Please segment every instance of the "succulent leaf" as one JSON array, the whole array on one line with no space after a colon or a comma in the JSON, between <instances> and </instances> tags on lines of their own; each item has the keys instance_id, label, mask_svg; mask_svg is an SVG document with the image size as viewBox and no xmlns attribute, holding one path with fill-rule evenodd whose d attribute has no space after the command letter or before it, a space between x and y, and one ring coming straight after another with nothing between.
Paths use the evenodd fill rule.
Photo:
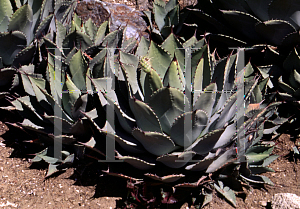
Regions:
<instances>
[{"instance_id":1,"label":"succulent leaf","mask_svg":"<svg viewBox=\"0 0 300 209\"><path fill-rule=\"evenodd\" d=\"M236 133L237 130L236 123L234 123L232 124L227 126L224 131L220 137L218 141L214 146L213 149L217 149L223 147L227 145L231 142L232 142L232 138Z\"/></svg>"},{"instance_id":2,"label":"succulent leaf","mask_svg":"<svg viewBox=\"0 0 300 209\"><path fill-rule=\"evenodd\" d=\"M275 172L274 170L268 167L254 165L250 165L249 168L251 170L251 174L256 175L254 174L259 174L269 172Z\"/></svg>"},{"instance_id":3,"label":"succulent leaf","mask_svg":"<svg viewBox=\"0 0 300 209\"><path fill-rule=\"evenodd\" d=\"M116 49L118 45L119 41L121 38L123 34L123 30L117 30L115 31L114 31L105 36L102 42L102 46L105 47L113 49Z\"/></svg>"},{"instance_id":4,"label":"succulent leaf","mask_svg":"<svg viewBox=\"0 0 300 209\"><path fill-rule=\"evenodd\" d=\"M64 54L67 55L73 49L74 45L75 47L84 51L90 46L94 43L93 42L89 36L83 33L78 31L74 31L74 32L68 34L63 41L63 43L62 45L64 50Z\"/></svg>"},{"instance_id":5,"label":"succulent leaf","mask_svg":"<svg viewBox=\"0 0 300 209\"><path fill-rule=\"evenodd\" d=\"M119 157L119 159L124 161L125 162L131 165L136 168L140 169L141 170L147 170L152 169L155 165L155 164L147 162L143 160L133 157L127 156L122 156L124 157Z\"/></svg>"},{"instance_id":6,"label":"succulent leaf","mask_svg":"<svg viewBox=\"0 0 300 209\"><path fill-rule=\"evenodd\" d=\"M9 23L8 30L9 31L19 31L23 32L26 36L27 40L27 46L32 40L33 36L31 26L32 28L33 20L33 12L31 7L27 4L25 4L25 5L21 7L13 14Z\"/></svg>"},{"instance_id":7,"label":"succulent leaf","mask_svg":"<svg viewBox=\"0 0 300 209\"><path fill-rule=\"evenodd\" d=\"M24 65L28 65L32 63L34 59L34 56L36 52L37 48L35 45L30 45L18 53L16 57L15 57L13 62L12 65L17 68Z\"/></svg>"},{"instance_id":8,"label":"succulent leaf","mask_svg":"<svg viewBox=\"0 0 300 209\"><path fill-rule=\"evenodd\" d=\"M161 123L162 128L165 133L170 134L170 132L172 125L176 118L184 112L184 101L188 101L184 99L185 95L183 93L176 89L169 87L163 87L153 94L151 98L150 97L149 105L154 111L159 119Z\"/></svg>"},{"instance_id":9,"label":"succulent leaf","mask_svg":"<svg viewBox=\"0 0 300 209\"><path fill-rule=\"evenodd\" d=\"M40 24L40 18L41 8L43 1L37 0L29 0L28 3L28 4L32 9L33 16L32 17L32 22L31 33L32 35L36 33L36 31ZM32 38L34 38L33 36Z\"/></svg>"},{"instance_id":10,"label":"succulent leaf","mask_svg":"<svg viewBox=\"0 0 300 209\"><path fill-rule=\"evenodd\" d=\"M95 40L96 35L97 31L97 27L93 22L90 17L85 23L84 25L85 29L92 40Z\"/></svg>"},{"instance_id":11,"label":"succulent leaf","mask_svg":"<svg viewBox=\"0 0 300 209\"><path fill-rule=\"evenodd\" d=\"M201 133L205 128L208 122L208 118L207 113L201 110L197 110L194 112L187 112L181 115L177 118L176 119L173 125L172 124L170 135L172 140L177 144L181 146L187 147L191 145L199 136ZM187 120L191 119L191 123L189 127L187 123Z\"/></svg>"},{"instance_id":12,"label":"succulent leaf","mask_svg":"<svg viewBox=\"0 0 300 209\"><path fill-rule=\"evenodd\" d=\"M291 73L290 76L289 81L294 89L298 89L300 86L300 75L295 68Z\"/></svg>"},{"instance_id":13,"label":"succulent leaf","mask_svg":"<svg viewBox=\"0 0 300 209\"><path fill-rule=\"evenodd\" d=\"M268 184L273 186L274 185L273 183L268 177L259 175L252 175L248 177L243 176L242 174L241 176L242 178L247 181L252 183L261 184Z\"/></svg>"},{"instance_id":14,"label":"succulent leaf","mask_svg":"<svg viewBox=\"0 0 300 209\"><path fill-rule=\"evenodd\" d=\"M15 74L16 74L16 70L13 68L3 68L1 69L0 70L0 87L7 86L5 85L9 85L11 84Z\"/></svg>"},{"instance_id":15,"label":"succulent leaf","mask_svg":"<svg viewBox=\"0 0 300 209\"><path fill-rule=\"evenodd\" d=\"M108 21L106 21L102 23L98 29L98 31L97 32L94 41L95 39L95 45L100 45L102 42L105 36L108 29Z\"/></svg>"},{"instance_id":16,"label":"succulent leaf","mask_svg":"<svg viewBox=\"0 0 300 209\"><path fill-rule=\"evenodd\" d=\"M62 48L63 44L63 41L66 36L66 29L62 23L56 20L55 19L56 33L56 46L57 44L58 48Z\"/></svg>"},{"instance_id":17,"label":"succulent leaf","mask_svg":"<svg viewBox=\"0 0 300 209\"><path fill-rule=\"evenodd\" d=\"M258 41L260 40L260 38L256 32L255 29L255 25L262 22L250 14L238 11L227 11L223 10L222 13L225 18L232 26L246 37L253 40Z\"/></svg>"},{"instance_id":18,"label":"succulent leaf","mask_svg":"<svg viewBox=\"0 0 300 209\"><path fill-rule=\"evenodd\" d=\"M267 146L263 145L257 145L252 147L247 150L245 156L246 154L247 159L248 159L250 164L253 163L259 162L269 157L272 152L274 148L274 147Z\"/></svg>"},{"instance_id":19,"label":"succulent leaf","mask_svg":"<svg viewBox=\"0 0 300 209\"><path fill-rule=\"evenodd\" d=\"M160 0L161 1L154 1L153 7L155 16L154 15L155 21L160 31L165 25L165 18L168 12L166 11L165 6L165 2L164 2Z\"/></svg>"},{"instance_id":20,"label":"succulent leaf","mask_svg":"<svg viewBox=\"0 0 300 209\"><path fill-rule=\"evenodd\" d=\"M22 32L16 31L14 31L10 33L1 33L0 36L0 55L2 58L2 60L4 65L10 65L12 64L14 59L19 52L24 48L25 48L27 43L26 37Z\"/></svg>"},{"instance_id":21,"label":"succulent leaf","mask_svg":"<svg viewBox=\"0 0 300 209\"><path fill-rule=\"evenodd\" d=\"M233 207L236 207L236 197L234 193L230 188L226 186L224 188L223 182L219 181L218 180L219 186L216 184L214 184L214 186L218 192L222 195L235 206Z\"/></svg>"},{"instance_id":22,"label":"succulent leaf","mask_svg":"<svg viewBox=\"0 0 300 209\"><path fill-rule=\"evenodd\" d=\"M182 174L176 175L170 175L161 177L156 175L147 173L147 174L144 175L152 179L166 183L172 183L179 180L180 179L185 177L186 176Z\"/></svg>"},{"instance_id":23,"label":"succulent leaf","mask_svg":"<svg viewBox=\"0 0 300 209\"><path fill-rule=\"evenodd\" d=\"M164 76L166 72L169 67L172 60L167 52L162 48L156 44L152 41L151 41L149 50L147 58L148 57L150 60L150 64L155 71L157 72L161 79L162 81Z\"/></svg>"},{"instance_id":24,"label":"succulent leaf","mask_svg":"<svg viewBox=\"0 0 300 209\"><path fill-rule=\"evenodd\" d=\"M285 21L281 20L270 20L268 21L256 24L255 28L258 33L267 40L269 40L269 43L275 45L281 45L283 38L289 34L295 32L295 28L289 23Z\"/></svg>"},{"instance_id":25,"label":"succulent leaf","mask_svg":"<svg viewBox=\"0 0 300 209\"><path fill-rule=\"evenodd\" d=\"M224 129L219 129L209 133L204 136L197 139L191 146L186 149L188 150L192 150L196 152L197 154L202 155L206 154L211 151L220 138L224 131Z\"/></svg>"},{"instance_id":26,"label":"succulent leaf","mask_svg":"<svg viewBox=\"0 0 300 209\"><path fill-rule=\"evenodd\" d=\"M194 171L205 171L214 160L216 158L209 158L201 160L194 164L192 164L188 166L187 165L185 169L187 170Z\"/></svg>"},{"instance_id":27,"label":"succulent leaf","mask_svg":"<svg viewBox=\"0 0 300 209\"><path fill-rule=\"evenodd\" d=\"M138 129L134 129L132 132L133 136L141 143L148 152L154 155L159 156L169 153L175 150L177 148L176 147L173 141L166 135L161 133L153 132L143 132L142 130Z\"/></svg>"},{"instance_id":28,"label":"succulent leaf","mask_svg":"<svg viewBox=\"0 0 300 209\"><path fill-rule=\"evenodd\" d=\"M288 71L289 72L293 71L295 69L299 69L300 65L300 58L298 50L299 51L300 51L298 47L295 47L289 54L283 63L283 65L284 69Z\"/></svg>"},{"instance_id":29,"label":"succulent leaf","mask_svg":"<svg viewBox=\"0 0 300 209\"><path fill-rule=\"evenodd\" d=\"M72 80L79 90L84 91L86 91L86 80L85 76L87 72L88 68L88 64L87 64L83 55L81 51L78 51L72 58L70 61L70 65L69 65L72 78Z\"/></svg>"},{"instance_id":30,"label":"succulent leaf","mask_svg":"<svg viewBox=\"0 0 300 209\"><path fill-rule=\"evenodd\" d=\"M208 118L210 118L212 114L213 107L215 103L217 91L217 87L216 83L212 83L206 87L203 92L200 92L200 96L196 99L194 100L194 104L193 109L197 109L204 110L207 114Z\"/></svg>"},{"instance_id":31,"label":"succulent leaf","mask_svg":"<svg viewBox=\"0 0 300 209\"><path fill-rule=\"evenodd\" d=\"M183 153L178 152L174 152L170 154L163 155L157 158L156 161L160 162L171 168L180 168L184 166L192 159L195 154L195 152L191 151L187 151L185 152L181 152Z\"/></svg>"},{"instance_id":32,"label":"succulent leaf","mask_svg":"<svg viewBox=\"0 0 300 209\"><path fill-rule=\"evenodd\" d=\"M147 58L142 58L141 65L143 70L141 73L140 81L141 83L142 89L144 94L144 98L145 102L149 102L150 99L153 93L159 89L163 87L163 85L162 81L160 77L154 69L152 69L150 65L145 61L146 59Z\"/></svg>"},{"instance_id":33,"label":"succulent leaf","mask_svg":"<svg viewBox=\"0 0 300 209\"><path fill-rule=\"evenodd\" d=\"M181 91L185 90L184 89L185 81L184 77L183 72L182 72L178 62L174 61L172 61L170 66L166 73L163 81L163 85L165 86L169 86L177 89Z\"/></svg>"},{"instance_id":34,"label":"succulent leaf","mask_svg":"<svg viewBox=\"0 0 300 209\"><path fill-rule=\"evenodd\" d=\"M139 56L146 56L147 53L149 49L150 43L150 41L146 39L146 38L142 36L138 46L137 48L136 55Z\"/></svg>"},{"instance_id":35,"label":"succulent leaf","mask_svg":"<svg viewBox=\"0 0 300 209\"><path fill-rule=\"evenodd\" d=\"M12 16L13 12L13 10L10 0L4 0L0 2L0 22L2 22L5 17L11 18L10 17Z\"/></svg>"},{"instance_id":36,"label":"succulent leaf","mask_svg":"<svg viewBox=\"0 0 300 209\"><path fill-rule=\"evenodd\" d=\"M226 151L226 152L221 155L215 160L210 164L206 171L206 173L212 173L218 170L222 167L226 165L227 164L234 162L236 159L236 150L235 148L231 148Z\"/></svg>"},{"instance_id":37,"label":"succulent leaf","mask_svg":"<svg viewBox=\"0 0 300 209\"><path fill-rule=\"evenodd\" d=\"M40 20L42 21L52 13L54 12L54 6L55 0L47 0L45 1L41 1L43 2L41 7L41 11Z\"/></svg>"},{"instance_id":38,"label":"succulent leaf","mask_svg":"<svg viewBox=\"0 0 300 209\"><path fill-rule=\"evenodd\" d=\"M66 80L62 89L62 103L65 110L68 114L70 116L72 115L71 111L77 99L80 97L81 93L80 89L73 83L69 75L67 74Z\"/></svg>"},{"instance_id":39,"label":"succulent leaf","mask_svg":"<svg viewBox=\"0 0 300 209\"><path fill-rule=\"evenodd\" d=\"M300 9L300 4L298 1L294 0L281 1L279 0L275 0L270 3L268 12L270 20L271 19L278 19L287 21L293 24L294 27L299 28L297 17L297 11L299 11Z\"/></svg>"},{"instance_id":40,"label":"succulent leaf","mask_svg":"<svg viewBox=\"0 0 300 209\"><path fill-rule=\"evenodd\" d=\"M157 116L156 115L150 107L146 104L138 100L134 99L130 99L129 102L130 107L135 117L138 127L144 131L157 132L163 133L162 132L162 131L160 123Z\"/></svg>"},{"instance_id":41,"label":"succulent leaf","mask_svg":"<svg viewBox=\"0 0 300 209\"><path fill-rule=\"evenodd\" d=\"M205 46L199 49L192 53L191 65L192 73L193 88L195 92L194 97L194 101L199 96L201 91L211 83L211 79L212 69L210 63L209 50L207 45L205 45Z\"/></svg>"},{"instance_id":42,"label":"succulent leaf","mask_svg":"<svg viewBox=\"0 0 300 209\"><path fill-rule=\"evenodd\" d=\"M171 33L166 40L162 43L161 47L169 54L172 60L175 56L177 60L180 65L180 68L183 69L184 69L184 65L185 53L182 45L178 40L173 33Z\"/></svg>"}]
</instances>

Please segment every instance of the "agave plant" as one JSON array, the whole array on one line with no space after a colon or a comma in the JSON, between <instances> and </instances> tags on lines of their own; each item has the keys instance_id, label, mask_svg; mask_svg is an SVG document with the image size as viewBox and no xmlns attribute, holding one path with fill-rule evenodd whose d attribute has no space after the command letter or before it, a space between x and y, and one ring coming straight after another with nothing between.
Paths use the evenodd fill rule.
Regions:
<instances>
[{"instance_id":1,"label":"agave plant","mask_svg":"<svg viewBox=\"0 0 300 209\"><path fill-rule=\"evenodd\" d=\"M283 105L280 112L284 117L289 118L289 122L285 128L288 131L292 134L299 135L299 125L298 123L300 115L299 108L299 86L299 75L300 77L299 70L299 48L295 46L294 50L292 50L283 63L283 68L285 72L282 76L279 77L278 82L279 91L278 95L281 100L286 101L285 107Z\"/></svg>"},{"instance_id":2,"label":"agave plant","mask_svg":"<svg viewBox=\"0 0 300 209\"><path fill-rule=\"evenodd\" d=\"M17 69L24 65L33 64L35 72L42 73L42 68L46 65L45 58L43 61L42 57L45 56L45 35L48 39L53 40L57 25L61 26L66 25L70 22L71 15L76 5L76 1L64 1L56 2L52 0L36 1L38 0L20 1L15 1L5 0L0 2L1 9L0 22L0 68L1 80L0 87L3 95L20 85L19 78L17 75Z\"/></svg>"},{"instance_id":3,"label":"agave plant","mask_svg":"<svg viewBox=\"0 0 300 209\"><path fill-rule=\"evenodd\" d=\"M283 66L284 70L289 73L287 73L279 78L280 80L278 84L281 89L285 93L279 94L282 96L286 99L290 101L298 101L299 99L299 80L299 62L300 59L299 54L299 48L295 47L293 51L291 51L291 52L284 62Z\"/></svg>"},{"instance_id":4,"label":"agave plant","mask_svg":"<svg viewBox=\"0 0 300 209\"><path fill-rule=\"evenodd\" d=\"M43 159L49 163L49 170L47 176L49 176L55 172L61 167L58 163L65 163L62 158L65 154L69 163L73 155L66 155L66 150L63 151L63 156L54 156L53 142L62 143L63 149L67 148L75 153L79 146L75 146L75 152L73 147L80 137L81 142L90 137L90 131L81 111L88 112L93 119L97 116L93 96L95 89L89 78L95 78L102 77L104 70L111 65L108 55L110 52L106 47L117 48L123 48L125 52L130 51L136 46L136 40L125 38L125 29L109 33L108 22L104 22L98 29L90 19L86 23L82 23L80 18L75 15L71 21L71 27L66 29L61 22L55 19L54 24L55 32L50 29L43 32L50 32L33 41L38 41L32 52L30 48L35 45L34 44L20 51L13 59L11 68L1 68L1 84L11 89L19 84L19 91L2 94L1 99L6 99L11 102L12 106L6 107L1 107L1 109L7 110L18 113L21 117L20 122L9 124L22 130L31 135L33 140L25 140L27 141L37 143L47 148L43 151L38 153L33 161L39 161ZM34 61L27 59L34 54ZM14 79L12 83L9 81L8 76Z\"/></svg>"},{"instance_id":5,"label":"agave plant","mask_svg":"<svg viewBox=\"0 0 300 209\"><path fill-rule=\"evenodd\" d=\"M256 183L271 183L267 177L256 175L273 169L266 167L278 156L270 156L274 145L260 142L263 134L268 132L264 127L264 122L273 115L279 102L271 103L265 97L265 89L269 78L261 80L256 76L251 64L247 64L244 70L237 68L237 54L232 54L224 59L216 60L214 53L210 53L209 48L204 39L199 41L194 37L182 44L171 34L160 46L153 42L141 41L137 49L136 55L130 55L120 51L119 65L106 70L113 71L117 77L116 86L112 87L112 78L106 77L91 80L97 90L101 103L106 109L106 122L102 127L86 113L86 117L94 124L101 135L94 135L89 142L82 144L94 151L103 151L103 136L108 144L116 141L115 159L129 164L130 168L126 166L123 170L118 166L111 165L106 173L126 178L135 184L140 184L149 178L161 184L168 184L176 188L195 187L207 183L204 179L210 177L213 173L213 180L220 180L217 185L210 181L210 186L216 189L235 205L235 194L230 188L224 189L221 178L231 178L234 170L234 179ZM193 48L191 54L191 72L184 72L184 53L181 49ZM235 74L245 76L244 88L237 88ZM141 201L148 199L133 193L136 200ZM237 117L236 113L244 109L245 103L245 110L242 115ZM102 85L94 83L102 79ZM107 156L114 157L114 150L113 155L106 152ZM172 192L167 195L167 199L172 196ZM238 95L242 95L242 99L238 100ZM118 76L115 69L119 69ZM114 117L113 110L116 116L116 121ZM136 71L138 65L140 70Z\"/></svg>"},{"instance_id":6,"label":"agave plant","mask_svg":"<svg viewBox=\"0 0 300 209\"><path fill-rule=\"evenodd\" d=\"M194 21L204 21L204 24L199 25L199 30L205 30L217 34L221 34L237 38L248 44L262 44L267 43L276 46L283 46L294 42L298 37L296 32L299 27L298 12L300 4L296 1L285 1L281 0L275 1L266 0L257 2L253 0L239 1L233 0L231 1L217 0L206 1L199 1L195 8L186 8L194 15L198 15L198 19L194 18ZM208 29L203 26L210 26Z\"/></svg>"},{"instance_id":7,"label":"agave plant","mask_svg":"<svg viewBox=\"0 0 300 209\"><path fill-rule=\"evenodd\" d=\"M245 49L245 56L246 60L250 59L253 65L257 66L263 78L270 78L268 85L269 89L274 92L278 91L291 94L294 90L282 83L282 78L284 83L289 83L290 74L294 69L287 69L288 62L295 53L295 48L300 41L298 32L299 26L299 2L291 0L292 1L269 1L271 0L257 1L250 0L242 1L204 0L197 3L194 7L190 6L179 12L179 22L175 24L173 29L174 33L185 38L193 35L196 30L197 36L204 36L209 43L212 52L216 47L220 56L226 56L230 51L230 47L241 47ZM159 19L164 20L164 27L159 28L162 30L169 25L168 18L160 13L159 10L154 11L155 19ZM283 115L287 118L299 110L290 107L285 109L291 109L290 113ZM160 3L160 1L154 1L166 11L170 6ZM280 95L276 100L291 100ZM169 4L176 5L176 0Z\"/></svg>"}]
</instances>

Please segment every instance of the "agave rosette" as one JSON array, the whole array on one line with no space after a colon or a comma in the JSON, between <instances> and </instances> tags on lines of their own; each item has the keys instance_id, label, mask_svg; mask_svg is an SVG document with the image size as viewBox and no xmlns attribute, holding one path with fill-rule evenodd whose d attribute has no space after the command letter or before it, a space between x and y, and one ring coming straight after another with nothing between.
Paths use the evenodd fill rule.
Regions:
<instances>
[{"instance_id":1,"label":"agave rosette","mask_svg":"<svg viewBox=\"0 0 300 209\"><path fill-rule=\"evenodd\" d=\"M220 0L214 0L208 1L199 1L195 8L187 8L186 10L189 15L201 17L197 20L195 19L192 21L204 21L204 24L199 25L199 31L204 29L215 34L221 34L233 37L241 40L248 44L263 44L266 42L271 45L278 46L290 44L296 40L300 36L296 34L299 27L298 19L300 4L295 0L286 1L280 0L273 1L269 0L258 1L252 0L241 1L235 0L230 1ZM207 25L209 29L205 28Z\"/></svg>"},{"instance_id":2,"label":"agave rosette","mask_svg":"<svg viewBox=\"0 0 300 209\"><path fill-rule=\"evenodd\" d=\"M115 153L115 158L129 164L137 170L141 170L145 176L132 172L130 176L122 169L119 174L112 169L107 172L109 174L134 179L138 182L146 176L157 181L167 183L173 182L178 187L198 187L198 183L186 181L198 181L201 176L213 173L224 172L229 165L246 164L237 176L256 183L271 183L268 179L255 174L262 173L272 169L266 168L276 157L269 158L273 149L273 144L261 144L260 140L264 132L264 122L273 115L279 102L267 104L271 101L264 101L268 78L260 80L256 75L250 63L243 69L237 69L237 53L216 61L214 53L210 53L209 48L204 39L198 41L194 36L182 45L172 33L161 45L141 39L135 55L130 55L120 51L119 65L114 69L119 69L115 87L106 84L113 78L98 78L103 81L101 85L94 85L97 90L101 102L107 112L107 121L103 127L87 115L86 115L104 137L108 140L117 142ZM190 74L191 86L186 88L188 73L183 71L185 63L184 55L185 49L191 47L191 70ZM86 146L96 151L100 146L100 138L93 138ZM244 88L236 88L236 75L245 75ZM237 111L244 111L241 116L237 118ZM242 100L237 98L242 92ZM115 113L115 120L111 118L114 114L110 111ZM261 151L267 155L260 155ZM183 178L188 174L190 178ZM140 70L135 71L138 65ZM91 79L93 84L95 79Z\"/></svg>"},{"instance_id":3,"label":"agave rosette","mask_svg":"<svg viewBox=\"0 0 300 209\"><path fill-rule=\"evenodd\" d=\"M53 41L54 33L57 24L62 25L67 25L70 20L71 22L71 16L76 5L76 1L64 1L56 2L53 0L37 0L21 1L5 0L0 2L1 9L0 22L0 72L1 78L0 86L2 91L2 95L6 94L19 85L19 78L17 75L17 69L24 65L34 64L36 72L43 72L42 68L45 63L42 57L45 56L45 38Z\"/></svg>"},{"instance_id":4,"label":"agave rosette","mask_svg":"<svg viewBox=\"0 0 300 209\"><path fill-rule=\"evenodd\" d=\"M114 63L114 59L108 59L109 53L113 53L118 48L124 48L125 52L131 51L136 45L136 40L132 39L126 39L124 34L126 29L118 30L110 33L108 22L104 22L98 29L90 19L86 22L82 23L80 18L74 15L71 21L71 27L65 28L62 22L55 20L54 25L55 31L48 29L44 31L48 33L37 42L33 60L26 59L32 55L30 51L24 50L20 51L13 59L13 63L18 63L18 68L14 64L9 68L5 68L0 71L7 78L0 81L10 88L19 86L17 93L4 94L3 98L11 102L12 106L4 107L0 108L6 110L18 113L21 117L19 122L9 124L22 130L30 134L33 138L39 140L25 140L37 143L44 146L48 146L47 150L37 154L37 156L34 161L38 161L45 158L49 164L49 171L47 177L57 171L52 163L63 162L62 159L54 159L53 152L53 141L61 142L64 150L67 146L71 152L77 152L81 144L74 145L79 141L83 142L92 135L82 112L86 113L93 119L97 118L96 105L94 100L95 86L99 86L102 80L96 79L104 76L103 73L108 67ZM8 81L7 76L11 76L13 80L12 84ZM90 78L95 78L92 84ZM113 48L112 52L106 48ZM58 136L54 136L54 132L58 133ZM31 43L30 47L35 45Z\"/></svg>"}]
</instances>

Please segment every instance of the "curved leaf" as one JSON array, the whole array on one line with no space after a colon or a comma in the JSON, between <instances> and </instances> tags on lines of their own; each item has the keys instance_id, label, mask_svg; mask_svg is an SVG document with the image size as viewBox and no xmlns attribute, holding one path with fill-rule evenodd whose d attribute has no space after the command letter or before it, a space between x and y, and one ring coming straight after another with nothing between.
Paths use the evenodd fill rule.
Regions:
<instances>
[{"instance_id":1,"label":"curved leaf","mask_svg":"<svg viewBox=\"0 0 300 209\"><path fill-rule=\"evenodd\" d=\"M235 148L231 148L221 155L215 160L210 164L206 171L206 173L212 173L218 170L222 167L229 163L235 161L236 157L236 150Z\"/></svg>"},{"instance_id":2,"label":"curved leaf","mask_svg":"<svg viewBox=\"0 0 300 209\"><path fill-rule=\"evenodd\" d=\"M186 101L184 97L186 96L183 93L176 89L169 87L165 87L160 89L152 95L149 102L149 106L153 109L160 121L163 131L169 134L171 129L172 125L176 118L184 112L184 100Z\"/></svg>"},{"instance_id":3,"label":"curved leaf","mask_svg":"<svg viewBox=\"0 0 300 209\"><path fill-rule=\"evenodd\" d=\"M163 42L161 46L164 50L170 54L171 59L173 59L175 57L179 64L181 69L184 69L185 56L185 52L182 45L178 40L172 32L164 42Z\"/></svg>"},{"instance_id":4,"label":"curved leaf","mask_svg":"<svg viewBox=\"0 0 300 209\"><path fill-rule=\"evenodd\" d=\"M298 26L299 21L298 13L300 10L300 2L296 0L287 0L283 1L279 0L274 0L270 3L268 12L270 20L271 19L278 19L287 21L292 24L293 24L294 27L299 28L299 24Z\"/></svg>"},{"instance_id":5,"label":"curved leaf","mask_svg":"<svg viewBox=\"0 0 300 209\"><path fill-rule=\"evenodd\" d=\"M124 157L119 157L120 160L122 160L127 163L131 165L136 168L137 168L141 170L147 170L152 169L155 165L156 164L150 163L145 161L134 157L128 156L122 156Z\"/></svg>"},{"instance_id":6,"label":"curved leaf","mask_svg":"<svg viewBox=\"0 0 300 209\"><path fill-rule=\"evenodd\" d=\"M0 1L0 22L2 22L5 17L6 17L10 18L13 14L13 10L10 0L4 0Z\"/></svg>"},{"instance_id":7,"label":"curved leaf","mask_svg":"<svg viewBox=\"0 0 300 209\"><path fill-rule=\"evenodd\" d=\"M86 76L88 68L88 64L87 64L83 55L81 51L78 51L72 58L69 65L72 78L72 80L78 89L82 91L86 91L87 90L86 85Z\"/></svg>"},{"instance_id":8,"label":"curved leaf","mask_svg":"<svg viewBox=\"0 0 300 209\"><path fill-rule=\"evenodd\" d=\"M216 83L213 83L208 86L207 86L194 103L194 110L199 110L197 109L204 110L207 114L208 118L210 118L212 114L213 107L215 103L217 90L217 86Z\"/></svg>"},{"instance_id":9,"label":"curved leaf","mask_svg":"<svg viewBox=\"0 0 300 209\"><path fill-rule=\"evenodd\" d=\"M281 44L283 40L287 35L296 31L294 27L289 23L285 21L279 20L270 20L265 22L259 23L255 26L256 31L263 37L265 38L268 43L275 45L281 45Z\"/></svg>"},{"instance_id":10,"label":"curved leaf","mask_svg":"<svg viewBox=\"0 0 300 209\"><path fill-rule=\"evenodd\" d=\"M64 49L64 54L66 55L75 47L79 49L81 49L81 51L85 51L88 48L93 44L93 42L88 35L85 34L78 31L74 31L74 32L67 35L63 41L63 43L62 45Z\"/></svg>"},{"instance_id":11,"label":"curved leaf","mask_svg":"<svg viewBox=\"0 0 300 209\"><path fill-rule=\"evenodd\" d=\"M172 140L177 144L181 146L187 147L191 145L199 136L201 133L205 128L208 122L208 117L207 115L204 111L200 110L196 110L198 111L184 113L177 118L171 128L171 133L170 135ZM191 122L191 124L187 124L187 120Z\"/></svg>"},{"instance_id":12,"label":"curved leaf","mask_svg":"<svg viewBox=\"0 0 300 209\"><path fill-rule=\"evenodd\" d=\"M102 23L99 27L95 37L95 45L100 45L102 42L104 38L107 31L108 21L106 21Z\"/></svg>"},{"instance_id":13,"label":"curved leaf","mask_svg":"<svg viewBox=\"0 0 300 209\"><path fill-rule=\"evenodd\" d=\"M242 12L238 11L228 11L222 10L223 15L225 18L232 26L246 37L249 39L257 41L261 40L260 39L260 38L256 32L255 29L255 25L261 21L259 20L253 16L247 13Z\"/></svg>"},{"instance_id":14,"label":"curved leaf","mask_svg":"<svg viewBox=\"0 0 300 209\"><path fill-rule=\"evenodd\" d=\"M27 4L26 4L21 7L13 14L9 23L8 30L9 31L19 31L23 32L26 36L27 40L27 45L29 45L29 44L33 38L33 34L31 30L33 29L31 29L33 22L33 12L31 7Z\"/></svg>"},{"instance_id":15,"label":"curved leaf","mask_svg":"<svg viewBox=\"0 0 300 209\"><path fill-rule=\"evenodd\" d=\"M141 143L148 152L154 155L158 156L166 154L176 149L176 147L174 143L169 137L164 134L153 132L144 132L139 129L134 129L132 132L133 136Z\"/></svg>"},{"instance_id":16,"label":"curved leaf","mask_svg":"<svg viewBox=\"0 0 300 209\"><path fill-rule=\"evenodd\" d=\"M150 60L150 64L153 69L157 72L161 79L162 81L164 76L165 75L167 70L169 67L172 60L169 54L162 48L156 44L152 41L151 41L149 50L147 58L148 57Z\"/></svg>"},{"instance_id":17,"label":"curved leaf","mask_svg":"<svg viewBox=\"0 0 300 209\"><path fill-rule=\"evenodd\" d=\"M14 31L10 33L1 33L0 36L0 57L2 57L2 61L4 65L10 65L12 64L14 59L19 52L24 48L26 47L26 37L22 32L16 31Z\"/></svg>"},{"instance_id":18,"label":"curved leaf","mask_svg":"<svg viewBox=\"0 0 300 209\"><path fill-rule=\"evenodd\" d=\"M174 175L176 174L161 177L153 174L146 174L144 175L152 179L166 183L172 183L179 180L180 179L185 177L185 175L181 174Z\"/></svg>"},{"instance_id":19,"label":"curved leaf","mask_svg":"<svg viewBox=\"0 0 300 209\"><path fill-rule=\"evenodd\" d=\"M180 168L186 165L193 157L196 153L192 151L187 151L185 152L181 152L183 153L178 152L178 153L176 152L169 154L161 156L157 158L157 161L162 163L171 168Z\"/></svg>"},{"instance_id":20,"label":"curved leaf","mask_svg":"<svg viewBox=\"0 0 300 209\"><path fill-rule=\"evenodd\" d=\"M138 100L134 99L130 99L129 102L130 107L135 117L136 121L137 124L140 129L144 131L160 132L162 133L161 127L158 118L151 108L146 104Z\"/></svg>"},{"instance_id":21,"label":"curved leaf","mask_svg":"<svg viewBox=\"0 0 300 209\"><path fill-rule=\"evenodd\" d=\"M195 171L202 171L206 170L209 166L214 160L216 158L207 158L209 159L204 159L194 164L192 164L188 166L186 166L185 170L186 168L186 170Z\"/></svg>"},{"instance_id":22,"label":"curved leaf","mask_svg":"<svg viewBox=\"0 0 300 209\"><path fill-rule=\"evenodd\" d=\"M170 63L171 64L164 77L163 84L165 86L169 86L177 89L181 91L183 91L184 90L185 80L183 73L181 70L180 65L179 67L178 62L174 61Z\"/></svg>"},{"instance_id":23,"label":"curved leaf","mask_svg":"<svg viewBox=\"0 0 300 209\"><path fill-rule=\"evenodd\" d=\"M201 155L209 153L214 147L220 138L220 137L224 131L224 129L220 129L210 132L202 137L197 139L187 150L192 150Z\"/></svg>"}]
</instances>

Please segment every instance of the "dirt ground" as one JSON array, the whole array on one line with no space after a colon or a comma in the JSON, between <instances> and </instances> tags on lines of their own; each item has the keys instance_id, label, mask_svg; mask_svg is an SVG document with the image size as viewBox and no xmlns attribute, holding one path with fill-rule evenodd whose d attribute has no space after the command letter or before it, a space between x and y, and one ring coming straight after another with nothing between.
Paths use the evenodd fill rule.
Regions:
<instances>
[{"instance_id":1,"label":"dirt ground","mask_svg":"<svg viewBox=\"0 0 300 209\"><path fill-rule=\"evenodd\" d=\"M85 171L78 169L71 168L60 174L52 178L44 179L48 167L39 167L32 165L29 158L24 157L24 147L18 146L17 142L7 141L0 137L0 208L42 208L46 209L59 208L101 208L105 209L114 208L118 208L118 202L126 191L119 188L125 188L124 181L109 176L99 177L97 170L86 165L87 169ZM293 193L300 196L300 163L296 161L290 151L295 144L300 146L300 139L293 140L286 134L282 134L276 141L277 144L273 152L281 156L269 166L276 172L264 174L271 179L275 186L267 186L263 189L259 188L251 188L250 191L246 191L247 196L237 198L237 208L270 208L270 201L273 195L277 193ZM214 209L216 208L229 209L234 208L223 199L214 194L213 202L203 208L208 209ZM7 126L0 122L0 136L8 130ZM186 203L180 208L188 208Z\"/></svg>"},{"instance_id":2,"label":"dirt ground","mask_svg":"<svg viewBox=\"0 0 300 209\"><path fill-rule=\"evenodd\" d=\"M30 159L26 158L20 158L20 154L21 150L11 148L5 146L3 138L0 137L0 208L43 208L47 209L56 208L116 208L116 199L120 199L117 194L113 197L104 196L98 198L94 198L96 189L94 185L81 186L81 181L76 178L76 170L70 168L65 172L53 178L45 179L46 172L45 168L31 167ZM6 126L0 122L0 136L5 132ZM89 180L86 180L84 184L88 184ZM9 141L6 145L12 146Z\"/></svg>"}]
</instances>

